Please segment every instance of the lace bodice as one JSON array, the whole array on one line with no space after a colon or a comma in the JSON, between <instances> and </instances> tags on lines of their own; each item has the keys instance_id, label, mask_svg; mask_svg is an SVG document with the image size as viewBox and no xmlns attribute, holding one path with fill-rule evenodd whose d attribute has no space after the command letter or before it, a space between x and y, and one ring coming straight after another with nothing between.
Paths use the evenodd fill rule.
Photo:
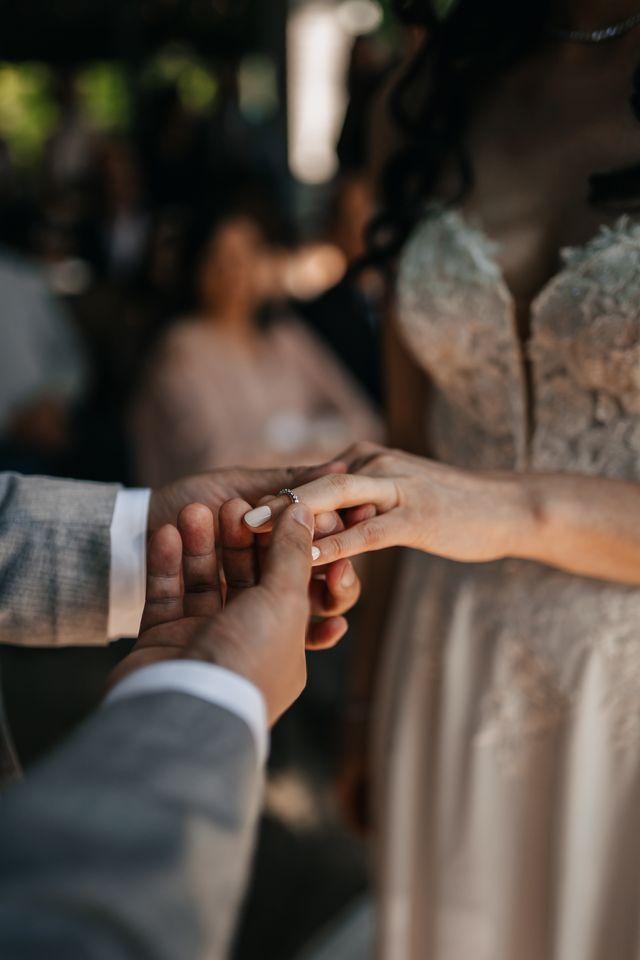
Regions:
<instances>
[{"instance_id":1,"label":"lace bodice","mask_svg":"<svg viewBox=\"0 0 640 960\"><path fill-rule=\"evenodd\" d=\"M382 825L380 955L393 960L416 958L494 960L639 960L637 919L640 890L637 835L640 792L640 588L587 578L520 558L466 566L411 550L401 557L381 669L375 764L378 821ZM496 248L459 214L438 210L418 226L402 254L398 278L398 321L401 335L435 388L427 409L429 446L441 460L473 469L572 471L640 481L640 225L623 218L579 249L564 251L560 268L532 303L527 343L522 344L517 305L502 274Z\"/></svg>"},{"instance_id":2,"label":"lace bodice","mask_svg":"<svg viewBox=\"0 0 640 960\"><path fill-rule=\"evenodd\" d=\"M501 273L494 245L456 212L437 210L418 226L405 249L398 273L399 327L410 349L436 387L436 400L430 412L429 436L439 458L474 468L525 468L588 473L632 479L640 477L640 227L626 216L582 247L562 251L563 266L531 304L531 335L526 347L532 382L533 410L528 411L524 353L517 333L515 303Z\"/></svg>"},{"instance_id":3,"label":"lace bodice","mask_svg":"<svg viewBox=\"0 0 640 960\"><path fill-rule=\"evenodd\" d=\"M530 341L523 347L518 335L515 304L500 269L494 244L456 213L439 210L419 225L405 247L398 274L398 313L401 336L434 385L435 397L429 406L427 427L431 449L443 461L475 469L523 469L575 472L640 481L640 225L625 217L580 248L564 250L561 268L531 304ZM611 741L617 744L636 744L640 736L640 642L640 590L613 583L584 579L532 563L511 560L456 572L455 608L466 605L475 643L495 651L478 723L477 744L496 748L517 768L525 741L543 738L577 710L585 677L596 662L603 678L599 704L609 717ZM442 601L446 588L440 584L437 593L422 592L425 610L417 619L414 637L422 656L441 656L440 637L452 638L444 627L425 632L422 625ZM533 390L527 390L525 351ZM434 582L432 573L424 572L424 583ZM532 395L533 410L527 410L527 395Z\"/></svg>"}]
</instances>

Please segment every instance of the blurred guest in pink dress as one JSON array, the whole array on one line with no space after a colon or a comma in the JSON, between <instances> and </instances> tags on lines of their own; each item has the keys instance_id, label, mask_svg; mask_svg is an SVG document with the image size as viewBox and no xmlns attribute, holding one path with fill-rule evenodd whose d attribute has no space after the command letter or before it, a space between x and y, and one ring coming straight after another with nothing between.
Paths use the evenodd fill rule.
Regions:
<instances>
[{"instance_id":1,"label":"blurred guest in pink dress","mask_svg":"<svg viewBox=\"0 0 640 960\"><path fill-rule=\"evenodd\" d=\"M270 273L275 266L259 226L248 217L235 216L221 222L211 234L197 272L199 315L179 321L167 332L154 353L132 412L133 457L139 482L155 486L190 472L241 463L254 466L315 462L330 458L353 440L380 437L379 421L359 388L339 362L302 323L288 316L266 325L261 323L261 309L275 285Z\"/></svg>"}]
</instances>

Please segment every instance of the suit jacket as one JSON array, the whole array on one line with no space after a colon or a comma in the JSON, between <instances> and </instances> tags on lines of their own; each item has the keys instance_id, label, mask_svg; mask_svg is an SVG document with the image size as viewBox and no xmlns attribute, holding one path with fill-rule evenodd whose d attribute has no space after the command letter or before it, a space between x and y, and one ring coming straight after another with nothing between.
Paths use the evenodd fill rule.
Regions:
<instances>
[{"instance_id":1,"label":"suit jacket","mask_svg":"<svg viewBox=\"0 0 640 960\"><path fill-rule=\"evenodd\" d=\"M253 737L245 723L231 712L178 692L141 695L107 705L76 731L68 741L33 768L27 779L0 794L0 956L15 960L175 960L218 960L226 955L249 863L261 785Z\"/></svg>"},{"instance_id":2,"label":"suit jacket","mask_svg":"<svg viewBox=\"0 0 640 960\"><path fill-rule=\"evenodd\" d=\"M107 638L110 562L110 529L118 486L6 474L0 474L0 642L35 646L104 644ZM0 783L16 774L16 764L3 715L0 685Z\"/></svg>"},{"instance_id":3,"label":"suit jacket","mask_svg":"<svg viewBox=\"0 0 640 960\"><path fill-rule=\"evenodd\" d=\"M0 639L4 642L37 646L106 643L109 597L110 551L110 529L118 486L36 477L22 477L15 474L0 474Z\"/></svg>"}]
</instances>

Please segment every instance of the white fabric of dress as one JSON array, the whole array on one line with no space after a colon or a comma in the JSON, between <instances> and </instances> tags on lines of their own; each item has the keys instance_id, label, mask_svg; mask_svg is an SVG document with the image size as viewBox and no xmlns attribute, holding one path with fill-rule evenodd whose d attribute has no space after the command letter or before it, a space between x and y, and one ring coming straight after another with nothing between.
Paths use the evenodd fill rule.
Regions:
<instances>
[{"instance_id":1,"label":"white fabric of dress","mask_svg":"<svg viewBox=\"0 0 640 960\"><path fill-rule=\"evenodd\" d=\"M462 566L408 551L394 604L381 681L375 761L381 842L379 955L386 960L632 960L640 959L640 589L578 577L531 562L512 561ZM580 248L563 251L563 264L532 304L530 339L524 348L518 336L515 303L502 274L495 245L458 212L437 209L418 225L404 249L398 274L398 321L403 339L435 389L424 424L437 459L466 468L578 473L640 481L640 225L625 217Z\"/></svg>"}]
</instances>

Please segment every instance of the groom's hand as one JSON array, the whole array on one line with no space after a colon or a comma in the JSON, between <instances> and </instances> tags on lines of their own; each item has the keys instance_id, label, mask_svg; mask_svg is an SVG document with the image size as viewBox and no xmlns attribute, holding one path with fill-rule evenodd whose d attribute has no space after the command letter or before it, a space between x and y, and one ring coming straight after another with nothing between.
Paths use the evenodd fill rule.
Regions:
<instances>
[{"instance_id":1,"label":"groom's hand","mask_svg":"<svg viewBox=\"0 0 640 960\"><path fill-rule=\"evenodd\" d=\"M299 696L306 684L305 641L310 610L308 586L311 574L311 550L314 526L313 515L303 504L289 506L275 526L268 549L261 560L259 573L255 579L243 568L247 557L227 541L222 543L222 555L228 592L225 610L195 635L187 650L187 657L208 661L239 673L256 685L266 698L268 720L271 725Z\"/></svg>"},{"instance_id":2,"label":"groom's hand","mask_svg":"<svg viewBox=\"0 0 640 960\"><path fill-rule=\"evenodd\" d=\"M281 489L311 482L325 476L344 473L348 467L342 460L338 460L320 466L283 468L270 470L259 470L240 468L225 469L187 477L154 491L151 497L148 526L150 534L167 524L175 525L182 508L189 504L197 503L206 505L213 512L215 535L220 536L220 509L225 502L231 500L242 500L245 505L244 511L277 494ZM317 647L330 646L343 636L348 626L343 616L356 604L361 591L360 581L350 560L340 560L315 571L310 587L311 616L318 619L309 624L308 645ZM343 524L337 513L323 513L315 517L315 537L334 534L343 529ZM241 515L232 512L227 514L229 522L235 523L242 530Z\"/></svg>"},{"instance_id":3,"label":"groom's hand","mask_svg":"<svg viewBox=\"0 0 640 960\"><path fill-rule=\"evenodd\" d=\"M309 588L311 620L308 628L307 645L310 649L321 649L335 645L346 633L349 625L343 614L354 606L359 597L361 585L351 561L341 560L314 572ZM249 506L246 501L237 498L224 504L220 512L219 524L224 560L225 579L229 593L257 582L264 558L269 556L271 534L259 536L242 521ZM337 516L334 521L335 529L342 529L341 522Z\"/></svg>"},{"instance_id":4,"label":"groom's hand","mask_svg":"<svg viewBox=\"0 0 640 960\"><path fill-rule=\"evenodd\" d=\"M153 491L151 496L148 521L148 528L150 535L165 524L176 524L179 513L187 504L198 503L206 505L213 513L217 533L218 527L218 512L223 503L234 498L241 498L253 506L264 497L273 496L282 489L309 482L327 475L345 473L347 468L341 460L322 465L310 467L294 467L262 470L243 468L229 468L186 477ZM320 525L331 526L331 514Z\"/></svg>"},{"instance_id":5,"label":"groom's hand","mask_svg":"<svg viewBox=\"0 0 640 960\"><path fill-rule=\"evenodd\" d=\"M121 661L109 677L109 687L136 669L164 660L183 658L188 645L198 630L223 608L214 527L214 518L211 509L197 502L184 506L177 518L177 526L165 524L151 535L147 548L146 596L138 640L130 654Z\"/></svg>"},{"instance_id":6,"label":"groom's hand","mask_svg":"<svg viewBox=\"0 0 640 960\"><path fill-rule=\"evenodd\" d=\"M200 504L192 504L180 511L177 529L167 524L151 536L148 554L147 598L138 643L110 676L110 686L143 666L164 660L179 659L201 660L222 666L245 677L261 690L265 698L269 723L273 723L301 693L306 683L305 639L310 607L308 586L310 577L313 516L302 504L289 507L276 524L259 574L247 574L247 552L237 549L232 538L223 539L220 552L227 573L226 604L223 609L212 511ZM221 520L231 532L236 522Z\"/></svg>"}]
</instances>

